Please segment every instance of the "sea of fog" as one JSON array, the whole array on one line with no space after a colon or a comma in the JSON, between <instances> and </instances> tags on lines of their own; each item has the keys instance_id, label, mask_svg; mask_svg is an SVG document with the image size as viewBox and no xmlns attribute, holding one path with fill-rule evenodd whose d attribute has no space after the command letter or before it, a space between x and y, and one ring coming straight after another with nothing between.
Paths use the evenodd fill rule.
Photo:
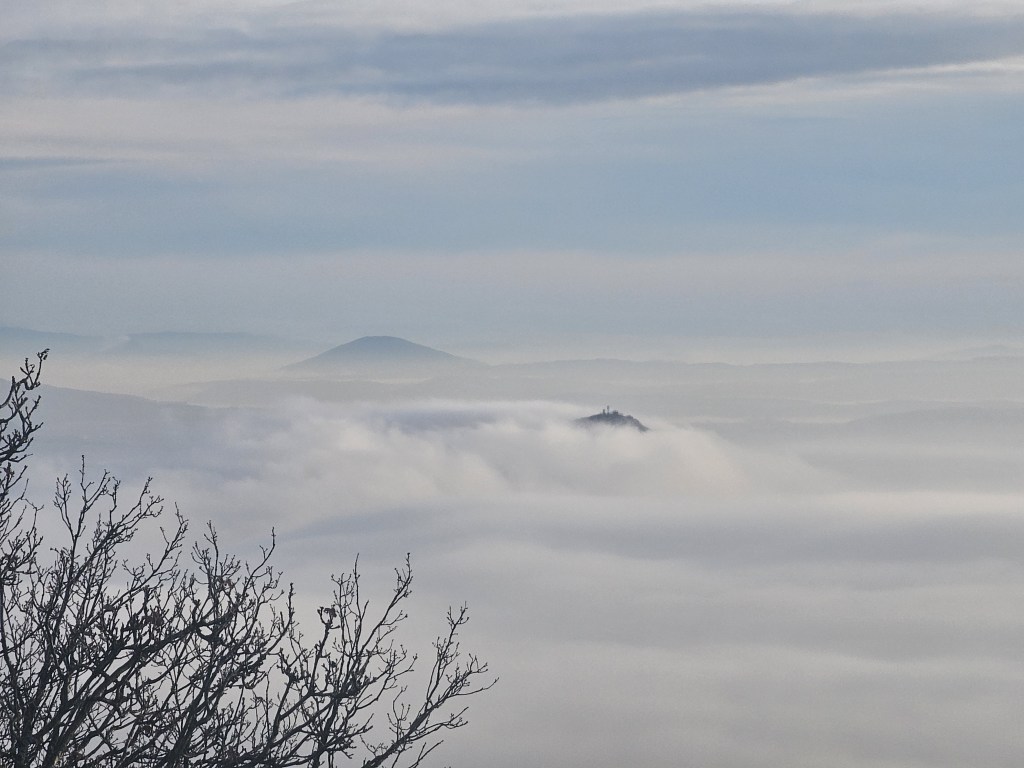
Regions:
<instances>
[{"instance_id":1,"label":"sea of fog","mask_svg":"<svg viewBox=\"0 0 1024 768\"><path fill-rule=\"evenodd\" d=\"M393 569L411 552L415 581L405 642L426 649L449 604L469 603L472 618L462 644L488 661L501 682L471 703L469 726L449 737L436 763L458 766L593 768L705 766L720 768L903 768L1019 765L1024 758L1020 716L1024 679L1024 358L1012 350L992 350L858 362L632 362L604 359L520 362L422 378L287 377L267 363L214 371L185 357L49 360L41 412L46 423L30 460L31 494L43 502L57 474L76 470L84 453L90 471L111 470L133 489L152 475L155 489L196 523L212 520L230 549L251 555L276 531L276 560L308 609L328 594L330 574L350 570L356 556L370 591L386 595ZM652 431L577 427L572 421L610 406L639 417Z\"/></svg>"}]
</instances>

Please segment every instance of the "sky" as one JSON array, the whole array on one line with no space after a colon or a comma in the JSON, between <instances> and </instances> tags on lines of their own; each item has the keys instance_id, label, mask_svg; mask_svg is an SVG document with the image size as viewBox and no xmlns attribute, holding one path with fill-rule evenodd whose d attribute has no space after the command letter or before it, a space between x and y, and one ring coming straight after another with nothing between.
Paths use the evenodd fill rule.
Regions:
<instances>
[{"instance_id":1,"label":"sky","mask_svg":"<svg viewBox=\"0 0 1024 768\"><path fill-rule=\"evenodd\" d=\"M365 334L389 333L440 346L543 345L547 339L866 336L1007 336L1021 329L1022 268L1019 259L1022 154L1017 139L1024 79L1024 16L1014 3L630 3L618 2L494 3L174 3L3 3L0 58L0 246L6 266L0 324L106 335L159 331L242 331L337 343Z\"/></svg>"}]
</instances>

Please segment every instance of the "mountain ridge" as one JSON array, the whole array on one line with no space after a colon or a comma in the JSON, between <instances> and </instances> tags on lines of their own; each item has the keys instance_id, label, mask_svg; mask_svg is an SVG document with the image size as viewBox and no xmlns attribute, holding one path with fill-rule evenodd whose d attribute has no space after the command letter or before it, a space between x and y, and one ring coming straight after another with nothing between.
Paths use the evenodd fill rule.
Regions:
<instances>
[{"instance_id":1,"label":"mountain ridge","mask_svg":"<svg viewBox=\"0 0 1024 768\"><path fill-rule=\"evenodd\" d=\"M287 366L284 370L299 372L304 371L323 371L353 369L375 369L395 371L448 370L485 366L480 362L393 336L379 335L375 336L365 336L329 349L317 355Z\"/></svg>"}]
</instances>

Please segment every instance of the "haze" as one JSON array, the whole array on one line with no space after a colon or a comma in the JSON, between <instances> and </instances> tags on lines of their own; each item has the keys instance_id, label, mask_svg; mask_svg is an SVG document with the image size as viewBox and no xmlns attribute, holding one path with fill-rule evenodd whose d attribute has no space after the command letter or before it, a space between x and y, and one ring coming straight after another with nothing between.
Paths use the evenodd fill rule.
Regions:
<instances>
[{"instance_id":1,"label":"haze","mask_svg":"<svg viewBox=\"0 0 1024 768\"><path fill-rule=\"evenodd\" d=\"M0 4L0 374L40 348L50 348L30 494L45 502L53 477L87 463L137 488L147 476L196 523L212 519L238 553L252 553L277 530L279 563L310 606L358 553L367 582L386 590L392 568L411 552L416 579L409 646L430 642L447 605L469 602L473 619L464 640L502 679L438 753L439 764L497 766L942 767L1018 765L1024 757L1017 716L1022 686L1024 499L1024 268L1021 260L1024 19L1014 3L631 3L579 0L546 6L498 1L473 4L226 2L210 3ZM579 429L572 422L610 406L637 417L652 430ZM367 335L375 338L307 365L296 365ZM400 337L445 355L376 337Z\"/></svg>"}]
</instances>

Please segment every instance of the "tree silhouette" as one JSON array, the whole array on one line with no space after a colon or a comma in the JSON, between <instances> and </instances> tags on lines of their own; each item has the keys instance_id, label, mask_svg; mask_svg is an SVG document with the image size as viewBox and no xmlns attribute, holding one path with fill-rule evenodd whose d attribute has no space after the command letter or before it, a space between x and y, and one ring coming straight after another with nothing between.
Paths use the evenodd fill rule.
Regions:
<instances>
[{"instance_id":1,"label":"tree silhouette","mask_svg":"<svg viewBox=\"0 0 1024 768\"><path fill-rule=\"evenodd\" d=\"M315 631L307 639L298 628L291 589L271 565L274 538L253 563L225 553L212 525L196 540L190 539L187 519L176 509L169 516L147 480L141 492L125 501L118 481L107 472L90 481L83 464L76 477L57 480L53 518L42 525L44 509L27 500L24 462L40 423L35 419L44 351L13 376L0 413L0 766L47 768L60 766L213 768L341 765L418 766L440 743L444 732L466 724L464 698L492 687L486 663L460 652L458 635L469 618L465 607L447 612L447 631L433 642L428 674L413 674L417 658L396 639L413 579L408 560L398 570L388 603L374 614L361 591L358 570L333 578L332 602L319 608ZM156 537L152 552L132 563L124 554L141 535ZM43 539L55 527L58 543Z\"/></svg>"}]
</instances>

